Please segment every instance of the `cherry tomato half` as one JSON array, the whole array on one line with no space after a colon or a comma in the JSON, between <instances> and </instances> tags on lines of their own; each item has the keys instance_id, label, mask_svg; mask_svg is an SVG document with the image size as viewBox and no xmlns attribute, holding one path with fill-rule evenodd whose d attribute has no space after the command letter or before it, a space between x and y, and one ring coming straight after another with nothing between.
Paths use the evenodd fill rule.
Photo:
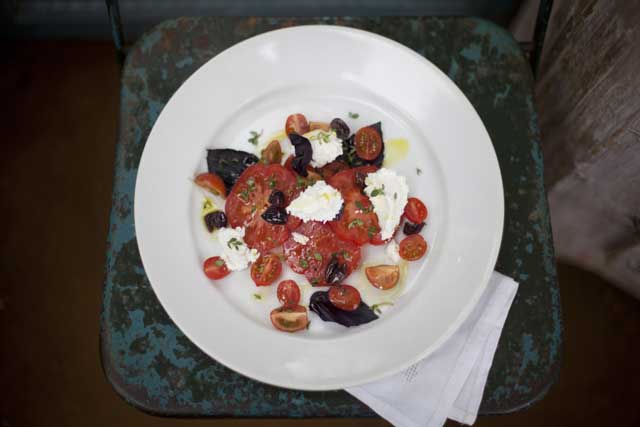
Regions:
<instances>
[{"instance_id":1,"label":"cherry tomato half","mask_svg":"<svg viewBox=\"0 0 640 427\"><path fill-rule=\"evenodd\" d=\"M400 274L400 268L396 265L377 265L379 266L366 267L365 272L366 276L370 283L375 287L382 290L387 290L395 287L399 280Z\"/></svg>"},{"instance_id":2,"label":"cherry tomato half","mask_svg":"<svg viewBox=\"0 0 640 427\"><path fill-rule=\"evenodd\" d=\"M311 131L315 130L320 129L326 132L330 131L330 124L326 122L318 122L310 121L309 124L309 130Z\"/></svg>"},{"instance_id":3,"label":"cherry tomato half","mask_svg":"<svg viewBox=\"0 0 640 427\"><path fill-rule=\"evenodd\" d=\"M355 135L354 144L357 155L364 160L373 160L378 157L382 149L382 140L380 135L376 129L372 127L365 127L358 130Z\"/></svg>"},{"instance_id":4,"label":"cherry tomato half","mask_svg":"<svg viewBox=\"0 0 640 427\"><path fill-rule=\"evenodd\" d=\"M407 219L414 223L421 223L425 221L427 217L428 213L427 208L423 202L419 199L414 197L410 197L407 202L404 209L404 213Z\"/></svg>"},{"instance_id":5,"label":"cherry tomato half","mask_svg":"<svg viewBox=\"0 0 640 427\"><path fill-rule=\"evenodd\" d=\"M222 258L218 256L214 256L209 258L204 261L203 268L205 274L208 278L213 279L221 279L228 275L230 272L225 262Z\"/></svg>"},{"instance_id":6,"label":"cherry tomato half","mask_svg":"<svg viewBox=\"0 0 640 427\"><path fill-rule=\"evenodd\" d=\"M309 322L307 314L307 309L303 306L298 305L291 307L282 307L272 310L270 317L273 326L279 330L287 332L295 332L307 328Z\"/></svg>"},{"instance_id":7,"label":"cherry tomato half","mask_svg":"<svg viewBox=\"0 0 640 427\"><path fill-rule=\"evenodd\" d=\"M344 284L336 285L331 287L328 294L330 302L339 309L347 311L353 311L357 309L361 301L361 297L359 291L352 286Z\"/></svg>"},{"instance_id":8,"label":"cherry tomato half","mask_svg":"<svg viewBox=\"0 0 640 427\"><path fill-rule=\"evenodd\" d=\"M419 234L415 234L409 236L405 238L400 242L399 249L399 255L404 259L410 261L414 261L419 259L426 253L427 249L427 244L423 237Z\"/></svg>"},{"instance_id":9,"label":"cherry tomato half","mask_svg":"<svg viewBox=\"0 0 640 427\"><path fill-rule=\"evenodd\" d=\"M309 132L310 128L309 124L306 118L303 114L297 113L288 116L286 120L285 129L285 133L288 135L294 133L302 135Z\"/></svg>"},{"instance_id":10,"label":"cherry tomato half","mask_svg":"<svg viewBox=\"0 0 640 427\"><path fill-rule=\"evenodd\" d=\"M283 156L283 153L280 144L278 140L272 140L267 146L267 147L262 150L261 155L261 162L265 164L280 164Z\"/></svg>"},{"instance_id":11,"label":"cherry tomato half","mask_svg":"<svg viewBox=\"0 0 640 427\"><path fill-rule=\"evenodd\" d=\"M301 294L299 287L295 281L291 280L285 280L280 282L277 289L277 297L284 307L289 307L298 305L300 300Z\"/></svg>"},{"instance_id":12,"label":"cherry tomato half","mask_svg":"<svg viewBox=\"0 0 640 427\"><path fill-rule=\"evenodd\" d=\"M256 262L253 263L251 267L251 277L257 286L267 286L271 284L280 276L282 269L282 264L279 258L276 254L267 254L259 257Z\"/></svg>"},{"instance_id":13,"label":"cherry tomato half","mask_svg":"<svg viewBox=\"0 0 640 427\"><path fill-rule=\"evenodd\" d=\"M226 189L223 180L217 175L213 173L202 173L197 175L194 181L197 185L206 190L212 193L221 197L226 197Z\"/></svg>"}]
</instances>

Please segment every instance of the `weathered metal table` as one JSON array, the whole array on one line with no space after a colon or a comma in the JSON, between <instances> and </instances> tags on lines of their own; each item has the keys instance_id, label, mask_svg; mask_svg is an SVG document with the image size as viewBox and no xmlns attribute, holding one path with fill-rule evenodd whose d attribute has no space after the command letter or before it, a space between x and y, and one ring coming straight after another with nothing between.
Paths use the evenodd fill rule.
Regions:
<instances>
[{"instance_id":1,"label":"weathered metal table","mask_svg":"<svg viewBox=\"0 0 640 427\"><path fill-rule=\"evenodd\" d=\"M540 399L557 378L560 362L562 331L559 297L547 203L543 180L543 164L539 144L539 133L532 95L532 73L517 44L506 31L486 21L464 18L333 18L311 19L261 18L183 18L166 22L149 32L134 45L125 62L122 78L120 120L101 323L101 350L105 374L116 390L125 400L143 410L161 415L259 417L315 417L328 416L359 417L376 416L370 409L343 391L325 392L306 392L276 388L253 381L222 366L203 353L182 334L161 307L144 273L137 247L132 211L136 173L141 153L149 132L166 102L183 81L201 65L224 49L255 34L281 27L311 23L339 24L366 29L396 40L412 48L429 59L453 79L475 106L486 126L494 143L503 176L505 193L505 229L497 270L516 279L521 285L504 330L486 388L481 408L482 414L511 412L527 406Z\"/></svg>"}]
</instances>

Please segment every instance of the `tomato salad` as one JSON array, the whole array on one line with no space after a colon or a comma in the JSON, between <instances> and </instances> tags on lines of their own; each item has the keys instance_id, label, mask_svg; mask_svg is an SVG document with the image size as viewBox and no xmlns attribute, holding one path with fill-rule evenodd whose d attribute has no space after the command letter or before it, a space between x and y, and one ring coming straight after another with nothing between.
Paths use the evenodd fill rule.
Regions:
<instances>
[{"instance_id":1,"label":"tomato salad","mask_svg":"<svg viewBox=\"0 0 640 427\"><path fill-rule=\"evenodd\" d=\"M285 158L279 139L271 141L260 151L260 157L248 152L229 149L212 149L207 152L208 171L195 176L194 183L207 191L226 200L224 210L209 210L203 218L207 231L216 232L223 254L205 259L203 267L204 274L211 280L221 279L239 270L250 268L251 277L257 286L277 286L277 300L282 304L271 312L271 322L275 328L288 332L304 331L309 325L307 309L301 302L301 289L295 280L279 280L285 264L315 287L326 288L312 293L308 308L322 319L350 327L376 320L379 316L362 298L357 288L348 284L349 276L362 265L362 245L387 245L387 252L393 263L365 267L366 276L372 287L385 291L397 286L401 273L399 260L414 261L421 259L427 251L427 243L421 234L428 215L427 207L420 199L408 196L409 190L404 177L383 166L385 148L381 123L364 126L353 133L342 119L336 118L329 123L309 121L303 114L297 113L286 118L284 129L296 153ZM397 245L395 237L403 221L402 233L406 236Z\"/></svg>"}]
</instances>

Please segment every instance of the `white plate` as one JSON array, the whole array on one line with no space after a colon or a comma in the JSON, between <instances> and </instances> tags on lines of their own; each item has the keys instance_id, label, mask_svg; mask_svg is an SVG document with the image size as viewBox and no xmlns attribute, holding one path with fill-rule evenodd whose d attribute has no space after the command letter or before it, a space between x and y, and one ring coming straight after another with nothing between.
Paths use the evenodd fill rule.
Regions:
<instances>
[{"instance_id":1,"label":"white plate","mask_svg":"<svg viewBox=\"0 0 640 427\"><path fill-rule=\"evenodd\" d=\"M202 350L231 369L262 382L295 389L318 390L337 389L372 381L402 370L432 352L461 324L484 290L497 258L503 227L503 191L498 163L489 137L477 113L459 89L429 61L400 44L368 32L332 26L303 26L265 33L238 44L207 62L180 87L161 113L150 134L138 170L135 198L135 224L139 247L146 273L161 303L178 327ZM203 194L189 181L195 174L206 170L206 148L256 149L247 142L250 130L265 129L265 135L282 128L287 114L301 112L314 121L343 117L352 129L381 120L386 140L401 137L409 139L409 156L391 167L407 177L411 193L427 203L431 215L424 235L431 246L426 258L410 265L400 298L374 322L350 329L322 321L312 313L310 330L294 334L281 333L272 328L268 314L277 304L274 287L256 289L247 272L237 272L214 284L201 271L202 260L217 253L217 247L199 221L199 205ZM356 276L347 279L362 288L365 301L371 304L387 299ZM366 256L381 257L368 245ZM348 111L360 113L359 119L348 119ZM307 302L311 290L305 287L303 299ZM254 292L264 296L259 302L253 296Z\"/></svg>"}]
</instances>

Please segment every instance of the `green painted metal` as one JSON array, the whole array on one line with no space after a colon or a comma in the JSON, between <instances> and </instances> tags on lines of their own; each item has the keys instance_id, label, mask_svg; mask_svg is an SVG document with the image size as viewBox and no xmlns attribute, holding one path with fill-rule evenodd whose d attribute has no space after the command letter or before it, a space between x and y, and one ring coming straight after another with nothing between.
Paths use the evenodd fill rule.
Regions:
<instances>
[{"instance_id":1,"label":"green painted metal","mask_svg":"<svg viewBox=\"0 0 640 427\"><path fill-rule=\"evenodd\" d=\"M103 365L107 377L119 394L132 404L146 411L163 415L268 417L375 416L367 407L343 391L325 392L306 392L276 388L250 380L216 363L192 344L172 322L160 305L146 278L137 249L132 212L137 167L147 136L164 105L186 78L208 60L231 45L262 32L287 26L315 23L344 25L365 29L399 41L429 59L452 78L474 105L488 129L497 153L503 177L505 194L505 228L497 269L521 282L521 286L504 329L482 402L481 413L506 413L529 405L542 397L557 378L561 358L562 324L547 200L543 183L543 164L537 118L533 102L533 82L531 70L518 45L505 30L486 21L466 18L184 18L168 21L149 32L132 47L123 68L119 135L101 322L101 341Z\"/></svg>"}]
</instances>

